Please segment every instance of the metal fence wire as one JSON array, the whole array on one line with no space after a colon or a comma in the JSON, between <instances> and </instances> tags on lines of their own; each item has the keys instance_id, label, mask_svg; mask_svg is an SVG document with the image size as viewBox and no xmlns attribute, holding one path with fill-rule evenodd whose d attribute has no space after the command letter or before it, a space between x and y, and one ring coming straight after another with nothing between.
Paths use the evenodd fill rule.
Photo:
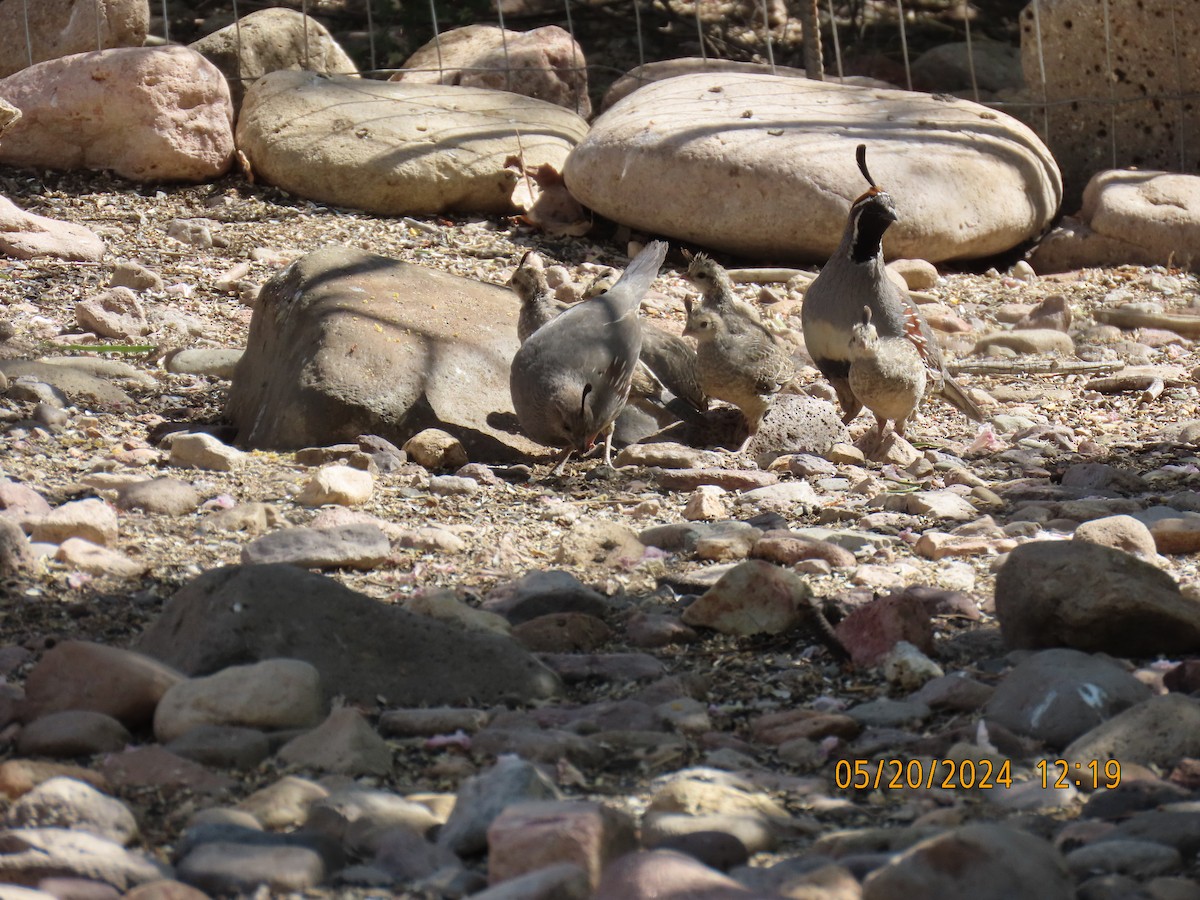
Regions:
<instances>
[{"instance_id":1,"label":"metal fence wire","mask_svg":"<svg viewBox=\"0 0 1200 900\"><path fill-rule=\"evenodd\" d=\"M180 32L211 19L223 25L271 5L295 9L323 23L353 56L364 76L386 78L398 70L419 39L433 41L435 66L417 71L442 71L441 41L447 32L464 24L499 25L506 63L511 30L556 23L584 50L578 62L594 92L635 65L687 56L760 62L773 71L782 64L804 67L809 78L840 80L851 74L876 75L911 90L919 60L912 36L919 32L922 46L957 43L965 63L965 84L938 88L987 105L1026 121L1054 153L1070 183L1105 168L1134 167L1200 173L1200 26L1192 0L1031 0L1021 9L1016 0L903 0L735 0L426 0L199 0L193 3L152 0L154 36L165 42L195 38ZM990 61L998 45L1020 60L1019 85L995 89ZM23 5L29 59L35 56L28 29L31 7L44 0L0 0ZM101 47L105 0L95 0L97 47ZM303 54L308 69L309 30L305 28ZM1083 184L1068 185L1068 196L1078 196ZM262 73L242 72L243 82ZM598 38L597 21L607 31Z\"/></svg>"}]
</instances>

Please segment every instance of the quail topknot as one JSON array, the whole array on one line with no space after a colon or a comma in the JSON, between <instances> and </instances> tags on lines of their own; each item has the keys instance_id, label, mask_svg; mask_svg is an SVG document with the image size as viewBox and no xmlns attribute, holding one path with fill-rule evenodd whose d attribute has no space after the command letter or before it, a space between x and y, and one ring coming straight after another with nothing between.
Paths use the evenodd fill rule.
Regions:
<instances>
[{"instance_id":1,"label":"quail topknot","mask_svg":"<svg viewBox=\"0 0 1200 900\"><path fill-rule=\"evenodd\" d=\"M891 197L874 182L866 168L865 145L857 146L857 163L870 188L853 203L840 245L807 290L801 312L805 345L816 366L834 387L843 411L843 421L849 423L862 409L864 402L850 383L852 334L865 306L871 311L871 323L880 340L903 337L911 342L926 367L927 387L975 421L983 421L983 412L947 373L937 340L917 305L886 274L882 245L883 234L899 218Z\"/></svg>"},{"instance_id":2,"label":"quail topknot","mask_svg":"<svg viewBox=\"0 0 1200 900\"><path fill-rule=\"evenodd\" d=\"M647 245L608 291L565 309L529 336L514 355L510 370L510 389L517 418L527 435L540 443L565 449L555 471L560 473L571 453L591 450L600 434L605 434L605 462L611 465L611 429L628 397L642 345L642 329L638 311L641 300L658 273L667 251L667 243L658 240Z\"/></svg>"},{"instance_id":3,"label":"quail topknot","mask_svg":"<svg viewBox=\"0 0 1200 900\"><path fill-rule=\"evenodd\" d=\"M856 398L875 414L880 440L885 435L887 421L893 421L896 434L903 436L907 421L923 398L927 381L927 367L915 345L905 337L880 337L872 321L870 306L863 306L861 321L853 327L850 345L851 363L848 376L849 384Z\"/></svg>"},{"instance_id":4,"label":"quail topknot","mask_svg":"<svg viewBox=\"0 0 1200 900\"><path fill-rule=\"evenodd\" d=\"M794 366L789 353L776 336L767 329L753 307L734 297L727 273L711 259L698 255L690 263L688 277L705 291L698 305L687 299L687 323L684 333L697 339L697 362L700 385L707 395L736 405L747 422L748 435L738 451L744 450L757 431L776 394L789 384L794 376Z\"/></svg>"}]
</instances>

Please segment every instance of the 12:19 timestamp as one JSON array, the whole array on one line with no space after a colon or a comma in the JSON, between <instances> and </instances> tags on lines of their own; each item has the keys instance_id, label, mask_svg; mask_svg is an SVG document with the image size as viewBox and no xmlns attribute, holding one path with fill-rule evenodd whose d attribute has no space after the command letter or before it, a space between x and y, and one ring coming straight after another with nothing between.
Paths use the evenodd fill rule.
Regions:
<instances>
[{"instance_id":1,"label":"12:19 timestamp","mask_svg":"<svg viewBox=\"0 0 1200 900\"><path fill-rule=\"evenodd\" d=\"M1109 789L1119 786L1121 779L1121 767L1118 760L1112 759L1101 762L1095 759L1084 762L1071 762L1063 759L1039 760L1034 767L1040 775L1042 788L1065 789L1072 787L1088 790L1095 790L1103 787Z\"/></svg>"}]
</instances>

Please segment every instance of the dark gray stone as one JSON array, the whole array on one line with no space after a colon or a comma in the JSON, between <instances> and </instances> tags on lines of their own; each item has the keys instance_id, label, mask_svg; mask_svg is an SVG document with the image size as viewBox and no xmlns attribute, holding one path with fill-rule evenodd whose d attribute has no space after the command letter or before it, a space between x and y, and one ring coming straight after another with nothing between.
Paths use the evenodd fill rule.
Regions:
<instances>
[{"instance_id":1,"label":"dark gray stone","mask_svg":"<svg viewBox=\"0 0 1200 900\"><path fill-rule=\"evenodd\" d=\"M440 704L490 703L513 699L523 703L556 695L562 686L553 673L510 638L461 630L424 616L415 615L346 588L335 580L284 565L258 566L223 567L203 574L174 595L138 644L138 651L168 662L190 675L210 674L232 665L281 657L305 660L318 669L327 696L342 695L350 702L374 705L382 695L391 704L414 706Z\"/></svg>"}]
</instances>

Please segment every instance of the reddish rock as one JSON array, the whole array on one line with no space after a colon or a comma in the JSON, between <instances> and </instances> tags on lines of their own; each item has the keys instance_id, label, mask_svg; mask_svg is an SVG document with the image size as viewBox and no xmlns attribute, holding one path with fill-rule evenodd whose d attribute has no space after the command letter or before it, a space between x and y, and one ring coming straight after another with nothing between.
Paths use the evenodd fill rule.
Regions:
<instances>
[{"instance_id":1,"label":"reddish rock","mask_svg":"<svg viewBox=\"0 0 1200 900\"><path fill-rule=\"evenodd\" d=\"M89 710L110 715L133 731L152 722L157 704L167 689L185 678L167 665L139 653L82 641L65 641L48 651L28 675L23 720L30 721L48 713L66 710Z\"/></svg>"},{"instance_id":2,"label":"reddish rock","mask_svg":"<svg viewBox=\"0 0 1200 900\"><path fill-rule=\"evenodd\" d=\"M535 652L551 652L594 651L611 639L614 632L600 619L583 613L564 612L540 616L516 626L512 631L512 636L528 649Z\"/></svg>"},{"instance_id":3,"label":"reddish rock","mask_svg":"<svg viewBox=\"0 0 1200 900\"><path fill-rule=\"evenodd\" d=\"M625 813L597 803L583 801L542 801L516 804L506 808L487 828L489 883L496 884L556 863L574 863L586 871L592 885L596 885L605 866L611 861L635 849L637 845L634 821Z\"/></svg>"},{"instance_id":4,"label":"reddish rock","mask_svg":"<svg viewBox=\"0 0 1200 900\"><path fill-rule=\"evenodd\" d=\"M15 759L0 763L0 794L11 800L20 797L38 785L53 778L66 777L82 781L107 794L111 791L108 780L101 774L82 767L66 764L19 759Z\"/></svg>"},{"instance_id":5,"label":"reddish rock","mask_svg":"<svg viewBox=\"0 0 1200 900\"><path fill-rule=\"evenodd\" d=\"M167 791L180 790L206 794L213 794L233 788L235 782L227 776L213 772L205 767L176 755L158 746L145 746L110 755L98 767L115 788L148 788Z\"/></svg>"},{"instance_id":6,"label":"reddish rock","mask_svg":"<svg viewBox=\"0 0 1200 900\"><path fill-rule=\"evenodd\" d=\"M751 732L755 741L771 745L778 745L801 738L817 741L829 735L850 740L857 736L862 730L861 724L846 714L826 713L805 709L794 709L757 717L751 724Z\"/></svg>"},{"instance_id":7,"label":"reddish rock","mask_svg":"<svg viewBox=\"0 0 1200 900\"><path fill-rule=\"evenodd\" d=\"M927 655L933 655L933 628L928 613L920 600L908 593L886 595L854 610L836 627L836 634L850 654L853 662L860 666L875 666L900 641L908 641Z\"/></svg>"}]
</instances>

